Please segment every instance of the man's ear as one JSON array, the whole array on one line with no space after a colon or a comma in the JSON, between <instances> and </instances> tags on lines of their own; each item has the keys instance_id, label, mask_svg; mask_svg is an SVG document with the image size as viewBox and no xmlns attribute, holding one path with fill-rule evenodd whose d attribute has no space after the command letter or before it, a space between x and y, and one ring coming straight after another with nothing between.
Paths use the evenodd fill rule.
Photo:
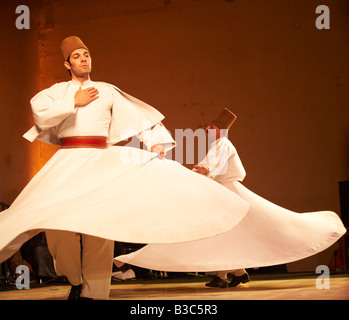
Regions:
<instances>
[{"instance_id":1,"label":"man's ear","mask_svg":"<svg viewBox=\"0 0 349 320\"><path fill-rule=\"evenodd\" d=\"M65 60L64 65L69 71L71 68L71 66L69 62L67 60L66 62Z\"/></svg>"}]
</instances>

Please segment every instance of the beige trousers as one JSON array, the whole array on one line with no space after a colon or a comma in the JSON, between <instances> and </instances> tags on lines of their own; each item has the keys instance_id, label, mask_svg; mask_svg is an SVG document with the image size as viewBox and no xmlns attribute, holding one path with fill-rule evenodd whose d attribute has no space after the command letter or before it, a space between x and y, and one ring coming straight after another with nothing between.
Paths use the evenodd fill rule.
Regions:
<instances>
[{"instance_id":1,"label":"beige trousers","mask_svg":"<svg viewBox=\"0 0 349 320\"><path fill-rule=\"evenodd\" d=\"M81 297L86 297L90 298L107 300L109 296L113 260L114 246L114 241L78 233L54 230L46 231L48 247L53 257L55 263L55 267L57 275L62 275L66 276L71 285L78 285L82 284L82 288Z\"/></svg>"}]
</instances>

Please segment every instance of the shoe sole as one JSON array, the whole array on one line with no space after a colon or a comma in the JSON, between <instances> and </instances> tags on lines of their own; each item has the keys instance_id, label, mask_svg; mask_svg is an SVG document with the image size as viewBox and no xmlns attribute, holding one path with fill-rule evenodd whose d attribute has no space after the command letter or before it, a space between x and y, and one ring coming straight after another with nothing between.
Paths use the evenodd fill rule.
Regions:
<instances>
[{"instance_id":1,"label":"shoe sole","mask_svg":"<svg viewBox=\"0 0 349 320\"><path fill-rule=\"evenodd\" d=\"M228 288L229 286L229 284L228 284L225 286L212 286L205 284L206 287L213 288Z\"/></svg>"},{"instance_id":2,"label":"shoe sole","mask_svg":"<svg viewBox=\"0 0 349 320\"><path fill-rule=\"evenodd\" d=\"M240 284L244 284L250 281L251 280L246 280L242 281L235 285L234 286L229 284L229 287L235 287L239 285Z\"/></svg>"}]
</instances>

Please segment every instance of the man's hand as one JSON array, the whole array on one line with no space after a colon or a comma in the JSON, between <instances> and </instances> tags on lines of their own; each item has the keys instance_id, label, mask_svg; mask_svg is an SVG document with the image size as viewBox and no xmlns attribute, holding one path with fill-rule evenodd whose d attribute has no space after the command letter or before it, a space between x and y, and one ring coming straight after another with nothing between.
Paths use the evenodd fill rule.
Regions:
<instances>
[{"instance_id":1,"label":"man's hand","mask_svg":"<svg viewBox=\"0 0 349 320\"><path fill-rule=\"evenodd\" d=\"M208 174L209 172L209 168L203 165L194 165L193 169L192 170L198 173L203 174Z\"/></svg>"},{"instance_id":2,"label":"man's hand","mask_svg":"<svg viewBox=\"0 0 349 320\"><path fill-rule=\"evenodd\" d=\"M159 154L159 158L164 158L165 156L165 151L163 146L159 144L157 144L151 147L151 152L155 152Z\"/></svg>"},{"instance_id":3,"label":"man's hand","mask_svg":"<svg viewBox=\"0 0 349 320\"><path fill-rule=\"evenodd\" d=\"M82 90L81 87L80 87L78 91L76 93L74 97L75 108L78 107L84 106L93 101L99 98L98 93L99 95L99 91L96 88L92 87L87 88Z\"/></svg>"}]
</instances>

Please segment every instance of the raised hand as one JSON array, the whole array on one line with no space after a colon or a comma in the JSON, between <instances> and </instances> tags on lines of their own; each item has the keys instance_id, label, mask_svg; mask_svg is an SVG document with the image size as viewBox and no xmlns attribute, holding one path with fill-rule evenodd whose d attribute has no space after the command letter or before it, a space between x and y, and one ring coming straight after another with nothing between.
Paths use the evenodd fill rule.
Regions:
<instances>
[{"instance_id":1,"label":"raised hand","mask_svg":"<svg viewBox=\"0 0 349 320\"><path fill-rule=\"evenodd\" d=\"M192 170L201 174L205 174L204 175L209 173L209 168L207 166L201 165L195 165L193 169Z\"/></svg>"},{"instance_id":2,"label":"raised hand","mask_svg":"<svg viewBox=\"0 0 349 320\"><path fill-rule=\"evenodd\" d=\"M74 97L74 99L75 107L79 107L84 106L95 100L99 98L98 93L99 95L99 91L96 88L92 87L87 88L85 89L81 89L81 86L78 91L76 93Z\"/></svg>"},{"instance_id":3,"label":"raised hand","mask_svg":"<svg viewBox=\"0 0 349 320\"><path fill-rule=\"evenodd\" d=\"M159 154L159 158L164 158L165 156L165 151L163 146L159 144L158 144L151 146L151 152L155 152Z\"/></svg>"}]
</instances>

